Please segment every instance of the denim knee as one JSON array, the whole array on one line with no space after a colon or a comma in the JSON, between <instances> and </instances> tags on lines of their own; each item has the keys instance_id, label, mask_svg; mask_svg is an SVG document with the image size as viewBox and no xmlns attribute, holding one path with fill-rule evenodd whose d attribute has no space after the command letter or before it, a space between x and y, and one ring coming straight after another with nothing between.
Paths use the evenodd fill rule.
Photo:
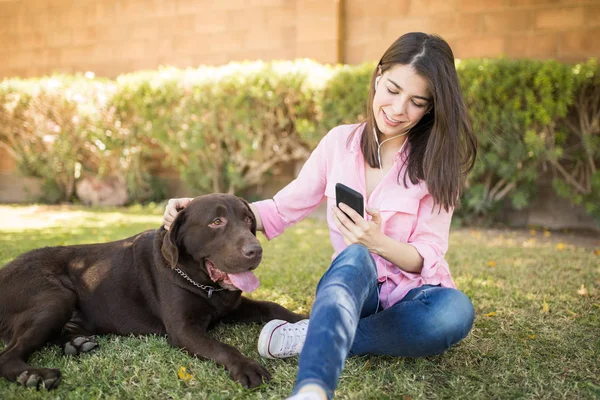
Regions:
<instances>
[{"instance_id":1,"label":"denim knee","mask_svg":"<svg viewBox=\"0 0 600 400\"><path fill-rule=\"evenodd\" d=\"M373 258L365 246L358 244L352 244L342 251L333 261L325 275L334 270L351 266L354 275L358 275L366 278L367 281L376 280L377 278L377 268Z\"/></svg>"},{"instance_id":2,"label":"denim knee","mask_svg":"<svg viewBox=\"0 0 600 400\"><path fill-rule=\"evenodd\" d=\"M473 325L475 313L472 303L468 296L458 290L447 290L443 292L443 304L445 305L437 316L435 323L438 332L442 333L441 337L445 337L447 348L457 343L466 337L470 331Z\"/></svg>"}]
</instances>

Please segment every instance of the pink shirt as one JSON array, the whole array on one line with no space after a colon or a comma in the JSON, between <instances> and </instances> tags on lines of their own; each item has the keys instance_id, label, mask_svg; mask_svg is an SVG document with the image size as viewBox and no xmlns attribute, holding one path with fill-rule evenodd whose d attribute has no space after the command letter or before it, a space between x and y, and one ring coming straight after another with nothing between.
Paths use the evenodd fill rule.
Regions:
<instances>
[{"instance_id":1,"label":"pink shirt","mask_svg":"<svg viewBox=\"0 0 600 400\"><path fill-rule=\"evenodd\" d=\"M448 247L448 238L452 212L439 211L439 206L433 212L433 200L423 180L414 186L407 177L407 188L402 182L404 168L402 164L407 152L400 149L394 158L395 164L386 174L368 198L366 194L365 161L360 147L361 127L348 145L348 138L357 125L342 125L333 129L322 139L305 164L297 178L276 194L273 199L253 203L258 209L268 240L272 239L313 211L323 200L327 199L327 220L330 231L330 237L334 250L333 259L347 246L334 221L331 208L335 204L335 184L340 182L361 193L366 200L366 206L380 210L382 221L382 229L386 235L400 242L414 246L425 261L421 273L407 272L379 256L372 254L377 266L379 281L383 283L380 293L382 306L387 308L399 301L412 289L427 284L455 288L444 256ZM397 178L400 173L400 185Z\"/></svg>"}]
</instances>

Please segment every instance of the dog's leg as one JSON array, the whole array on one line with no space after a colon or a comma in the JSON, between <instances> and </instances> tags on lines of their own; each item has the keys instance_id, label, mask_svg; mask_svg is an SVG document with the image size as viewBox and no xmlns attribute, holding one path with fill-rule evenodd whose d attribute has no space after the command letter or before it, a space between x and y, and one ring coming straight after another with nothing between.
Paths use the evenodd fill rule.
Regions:
<instances>
[{"instance_id":1,"label":"dog's leg","mask_svg":"<svg viewBox=\"0 0 600 400\"><path fill-rule=\"evenodd\" d=\"M25 363L33 352L43 346L52 337L58 333L70 316L74 307L74 300L67 297L59 300L57 292L52 292L54 297L51 302L46 302L43 309L28 309L13 321L12 335L6 346L0 353L0 376L28 387L51 389L55 388L60 384L61 374L59 369L35 368Z\"/></svg>"},{"instance_id":2,"label":"dog's leg","mask_svg":"<svg viewBox=\"0 0 600 400\"><path fill-rule=\"evenodd\" d=\"M279 319L291 322L296 322L309 317L303 315L297 314L290 311L276 303L265 301L258 301L242 297L241 300L240 305L223 319L224 323L239 322L247 323L252 322L267 322L274 319Z\"/></svg>"},{"instance_id":3,"label":"dog's leg","mask_svg":"<svg viewBox=\"0 0 600 400\"><path fill-rule=\"evenodd\" d=\"M247 388L254 388L271 379L269 372L260 364L254 360L243 355L240 351L233 347L212 338L207 335L205 329L208 324L196 324L185 321L179 323L171 329L167 328L169 341L173 346L181 348L196 356L212 360L218 364L224 366L229 373L232 379L238 382Z\"/></svg>"},{"instance_id":4,"label":"dog's leg","mask_svg":"<svg viewBox=\"0 0 600 400\"><path fill-rule=\"evenodd\" d=\"M79 311L76 310L69 321L62 330L61 335L52 341L54 343L62 347L65 354L74 356L82 353L86 353L96 349L99 345L92 333L86 328L86 324Z\"/></svg>"}]
</instances>

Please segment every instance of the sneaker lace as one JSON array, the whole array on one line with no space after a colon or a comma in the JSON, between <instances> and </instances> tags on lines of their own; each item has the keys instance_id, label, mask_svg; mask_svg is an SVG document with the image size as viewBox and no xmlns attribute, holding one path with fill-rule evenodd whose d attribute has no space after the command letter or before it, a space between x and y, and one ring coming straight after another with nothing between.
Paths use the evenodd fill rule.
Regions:
<instances>
[{"instance_id":1,"label":"sneaker lace","mask_svg":"<svg viewBox=\"0 0 600 400\"><path fill-rule=\"evenodd\" d=\"M284 356L291 356L300 353L306 337L306 333L308 326L308 322L303 321L293 324L289 324L281 327L281 333L284 337L280 351L278 353Z\"/></svg>"}]
</instances>

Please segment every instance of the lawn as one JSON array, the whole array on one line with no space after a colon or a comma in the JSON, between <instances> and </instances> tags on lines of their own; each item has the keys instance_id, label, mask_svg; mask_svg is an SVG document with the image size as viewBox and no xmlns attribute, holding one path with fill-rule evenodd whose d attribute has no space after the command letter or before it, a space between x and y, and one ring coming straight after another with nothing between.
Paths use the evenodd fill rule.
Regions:
<instances>
[{"instance_id":1,"label":"lawn","mask_svg":"<svg viewBox=\"0 0 600 400\"><path fill-rule=\"evenodd\" d=\"M479 399L545 398L549 399L600 398L600 238L539 230L523 231L466 229L453 229L447 258L458 287L471 297L477 313L473 331L466 339L443 355L421 359L411 359L370 356L354 357L347 361L336 395L340 399L423 399L444 398ZM177 349L171 348L162 336L133 337L101 336L99 350L75 358L64 356L57 346L49 346L32 356L30 364L61 369L63 374L61 386L50 393L23 388L0 379L0 399L282 399L291 392L296 373L297 359L275 360L259 359L256 344L261 325L221 325L211 333L220 340L236 346L246 355L258 360L272 372L273 381L254 390L247 390L229 379L227 372L210 361L196 359ZM0 266L5 264L22 252L44 246L76 244L117 240L160 225L162 207L135 207L124 209L90 209L75 207L1 206L0 211ZM261 267L256 271L262 285L250 297L273 300L297 312L309 312L316 284L329 263L331 251L326 223L307 219L271 242L259 236L265 250ZM182 366L186 374L178 374Z\"/></svg>"}]
</instances>

